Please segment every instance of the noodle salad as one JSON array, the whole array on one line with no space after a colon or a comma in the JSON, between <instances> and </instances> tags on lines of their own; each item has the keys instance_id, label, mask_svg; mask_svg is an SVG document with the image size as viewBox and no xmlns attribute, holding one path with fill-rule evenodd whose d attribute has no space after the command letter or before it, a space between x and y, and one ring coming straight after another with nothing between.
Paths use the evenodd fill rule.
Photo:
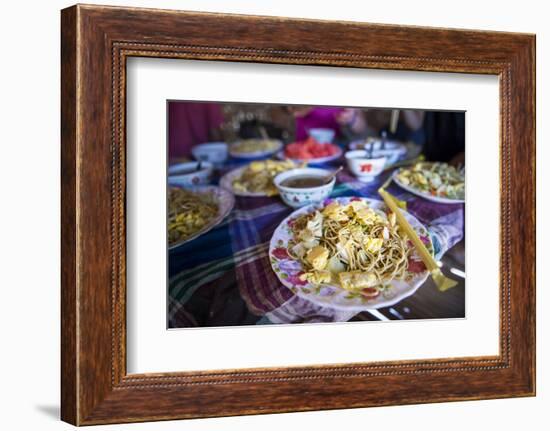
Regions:
<instances>
[{"instance_id":1,"label":"noodle salad","mask_svg":"<svg viewBox=\"0 0 550 431\"><path fill-rule=\"evenodd\" d=\"M167 225L168 243L169 249L175 248L205 233L221 222L231 211L235 201L233 195L227 191L215 186L198 186L190 189L186 189L178 187L169 187L168 194Z\"/></svg>"},{"instance_id":2,"label":"noodle salad","mask_svg":"<svg viewBox=\"0 0 550 431\"><path fill-rule=\"evenodd\" d=\"M465 183L464 174L456 169L455 167L444 163L437 162L433 163L425 162L420 162L409 168L403 168L396 172L395 177L398 183L419 192L424 195L454 200L464 200L465 192Z\"/></svg>"},{"instance_id":3,"label":"noodle salad","mask_svg":"<svg viewBox=\"0 0 550 431\"><path fill-rule=\"evenodd\" d=\"M220 181L220 185L225 188L232 191L236 194L245 196L249 195L272 196L277 195L278 191L273 182L273 178L280 173L300 166L289 160L283 161L266 160L264 161L255 161L243 168L239 168L227 174Z\"/></svg>"},{"instance_id":4,"label":"noodle salad","mask_svg":"<svg viewBox=\"0 0 550 431\"><path fill-rule=\"evenodd\" d=\"M340 297L335 302L344 308L376 303L376 307L385 306L413 292L427 277L427 270L416 253L414 247L396 222L395 214L386 212L383 202L362 198L335 198L308 210L300 209L286 221L286 225L274 235L270 249L273 268L283 283L297 293L324 305L331 302L325 297ZM425 228L413 217L406 214L428 249L433 252L431 241Z\"/></svg>"},{"instance_id":5,"label":"noodle salad","mask_svg":"<svg viewBox=\"0 0 550 431\"><path fill-rule=\"evenodd\" d=\"M170 188L168 199L169 204L168 219L168 240L170 245L183 240L187 239L200 230L211 220L218 214L218 206L214 201L212 195L202 195L180 188Z\"/></svg>"}]
</instances>

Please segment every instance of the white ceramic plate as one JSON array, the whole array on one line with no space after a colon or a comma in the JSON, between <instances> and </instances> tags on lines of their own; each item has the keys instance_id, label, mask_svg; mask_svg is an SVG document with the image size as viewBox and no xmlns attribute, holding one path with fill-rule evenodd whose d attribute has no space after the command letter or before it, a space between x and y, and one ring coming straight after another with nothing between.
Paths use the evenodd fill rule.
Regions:
<instances>
[{"instance_id":1,"label":"white ceramic plate","mask_svg":"<svg viewBox=\"0 0 550 431\"><path fill-rule=\"evenodd\" d=\"M238 178L248 166L248 165L232 170L223 175L220 180L219 184L223 189L228 191L232 193L237 196L252 197L264 197L269 195L264 192L250 192L240 191L234 190L233 185L234 180Z\"/></svg>"},{"instance_id":2,"label":"white ceramic plate","mask_svg":"<svg viewBox=\"0 0 550 431\"><path fill-rule=\"evenodd\" d=\"M282 141L273 139L271 140L277 143L275 147L269 150L256 151L243 153L244 152L235 152L233 145L229 145L229 154L234 158L250 160L264 158L272 155L279 151L283 146Z\"/></svg>"},{"instance_id":3,"label":"white ceramic plate","mask_svg":"<svg viewBox=\"0 0 550 431\"><path fill-rule=\"evenodd\" d=\"M324 203L307 206L296 210L284 220L280 224L275 231L270 242L269 255L272 268L283 285L289 288L297 295L318 305L335 309L361 312L370 309L375 309L390 306L415 293L428 277L428 271L426 270L414 274L412 279L408 281L400 280L395 280L389 283L391 287L387 295L381 294L375 298L370 299L358 293L352 293L332 284L323 284L318 286L299 280L299 275L303 270L302 264L298 261L291 258L285 251L289 241L292 237L289 222L300 216L314 211L324 206ZM427 229L413 216L407 212L402 211L408 221L415 230L424 240L429 250L433 251L433 246ZM371 208L385 210L385 204L381 201L365 198L344 197L331 199L344 204L357 199L365 201Z\"/></svg>"},{"instance_id":4,"label":"white ceramic plate","mask_svg":"<svg viewBox=\"0 0 550 431\"><path fill-rule=\"evenodd\" d=\"M431 201L438 203L447 204L452 204L463 203L466 201L463 199L453 199L442 197L434 196L429 193L422 191L418 190L410 185L403 184L397 177L398 174L403 167L393 172L392 177L393 181L405 190L411 193Z\"/></svg>"},{"instance_id":5,"label":"white ceramic plate","mask_svg":"<svg viewBox=\"0 0 550 431\"><path fill-rule=\"evenodd\" d=\"M373 143L373 150L377 156L385 156L387 159L387 165L389 166L394 164L400 160L405 159L407 155L407 147L403 143L396 141L390 140L386 141L384 150L381 149L381 140L374 140ZM369 147L364 139L362 140L357 140L350 143L349 146L350 150L362 150Z\"/></svg>"},{"instance_id":6,"label":"white ceramic plate","mask_svg":"<svg viewBox=\"0 0 550 431\"><path fill-rule=\"evenodd\" d=\"M207 232L219 224L230 213L234 206L235 202L233 194L219 187L213 186L196 186L198 187L186 188L186 189L198 194L213 193L214 199L218 206L218 214L201 229L189 237L173 244L169 245L169 250L172 250L194 239Z\"/></svg>"}]
</instances>

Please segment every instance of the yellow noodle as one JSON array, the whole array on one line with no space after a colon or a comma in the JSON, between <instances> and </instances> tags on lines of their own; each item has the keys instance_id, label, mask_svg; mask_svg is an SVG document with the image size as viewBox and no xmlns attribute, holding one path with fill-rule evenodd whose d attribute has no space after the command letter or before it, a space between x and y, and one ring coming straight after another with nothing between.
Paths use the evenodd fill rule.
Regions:
<instances>
[{"instance_id":1,"label":"yellow noodle","mask_svg":"<svg viewBox=\"0 0 550 431\"><path fill-rule=\"evenodd\" d=\"M238 177L234 179L232 185L234 190L239 192L260 193L264 193L269 196L276 195L278 192L276 187L273 183L273 178L278 174L287 170L297 167L292 161L280 161L266 160L264 161L255 161L250 163L241 173Z\"/></svg>"},{"instance_id":2,"label":"yellow noodle","mask_svg":"<svg viewBox=\"0 0 550 431\"><path fill-rule=\"evenodd\" d=\"M168 240L170 245L188 238L200 230L211 220L218 214L218 207L210 194L202 194L196 193L180 188L169 188L168 231Z\"/></svg>"},{"instance_id":3,"label":"yellow noodle","mask_svg":"<svg viewBox=\"0 0 550 431\"><path fill-rule=\"evenodd\" d=\"M319 244L329 251L328 260L336 256L344 266L345 271L359 271L363 273L374 274L378 286L396 279L404 279L407 275L408 260L410 251L407 237L400 230L397 224L390 222L384 213L375 211L379 217L375 217L368 223L362 222L350 205L340 205L348 216L348 220L338 221L326 216L322 220L322 234L318 239ZM312 265L306 260L304 253L299 254L294 251L294 247L300 243L299 234L307 227L307 222L313 219L317 213L311 213L298 217L292 225L293 238L289 241L288 252L294 259L300 261L306 271L313 271ZM364 244L371 239L383 240L380 249L373 252ZM352 232L359 232L364 243L359 243L353 236ZM347 256L343 256L338 249L338 244L346 250Z\"/></svg>"}]
</instances>

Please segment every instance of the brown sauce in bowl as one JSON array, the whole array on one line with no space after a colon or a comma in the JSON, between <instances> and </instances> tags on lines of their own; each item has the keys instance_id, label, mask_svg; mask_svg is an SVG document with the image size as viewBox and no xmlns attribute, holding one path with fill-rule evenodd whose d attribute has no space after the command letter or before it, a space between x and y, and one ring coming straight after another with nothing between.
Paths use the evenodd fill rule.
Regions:
<instances>
[{"instance_id":1,"label":"brown sauce in bowl","mask_svg":"<svg viewBox=\"0 0 550 431\"><path fill-rule=\"evenodd\" d=\"M291 188L307 188L316 187L320 186L324 184L325 178L321 176L305 175L296 175L298 176L291 177L286 179L281 182L281 186Z\"/></svg>"}]
</instances>

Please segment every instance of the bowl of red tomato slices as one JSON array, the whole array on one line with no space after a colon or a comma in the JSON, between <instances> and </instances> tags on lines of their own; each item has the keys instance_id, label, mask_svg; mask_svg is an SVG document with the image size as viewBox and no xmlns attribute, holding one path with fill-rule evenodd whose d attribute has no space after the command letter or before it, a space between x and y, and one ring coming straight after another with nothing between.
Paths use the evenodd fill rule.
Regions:
<instances>
[{"instance_id":1,"label":"bowl of red tomato slices","mask_svg":"<svg viewBox=\"0 0 550 431\"><path fill-rule=\"evenodd\" d=\"M328 162L339 159L342 155L342 149L336 145L329 143L320 143L312 137L310 137L303 141L297 141L286 145L284 149L277 154L280 159L290 159L296 162L306 162L309 164L319 164Z\"/></svg>"}]
</instances>

